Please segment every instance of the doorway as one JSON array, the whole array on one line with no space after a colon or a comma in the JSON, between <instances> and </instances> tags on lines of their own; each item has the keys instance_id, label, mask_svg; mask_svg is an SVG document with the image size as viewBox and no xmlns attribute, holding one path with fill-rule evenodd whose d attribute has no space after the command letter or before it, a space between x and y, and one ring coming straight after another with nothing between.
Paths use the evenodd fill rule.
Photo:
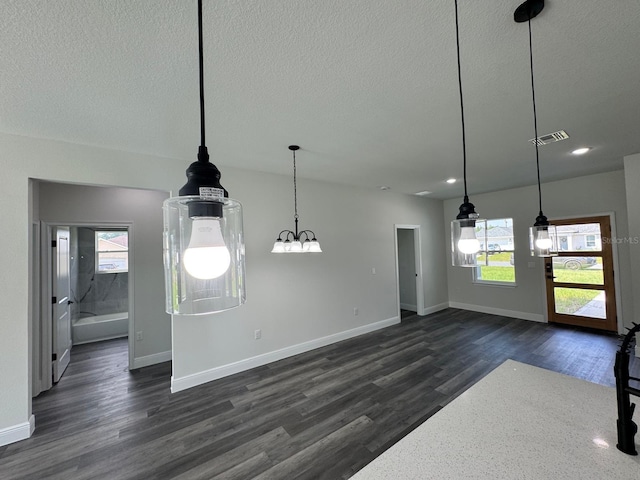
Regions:
<instances>
[{"instance_id":1,"label":"doorway","mask_svg":"<svg viewBox=\"0 0 640 480\"><path fill-rule=\"evenodd\" d=\"M611 224L610 216L594 216L588 217L550 221L557 228L559 256L545 258L545 278L548 320L550 322L591 328L614 332L618 332L615 284L614 277Z\"/></svg>"},{"instance_id":2,"label":"doorway","mask_svg":"<svg viewBox=\"0 0 640 480\"><path fill-rule=\"evenodd\" d=\"M398 316L402 319L402 311L416 312L419 316L424 314L424 299L422 269L420 230L420 225L395 225L396 263L397 293L398 303Z\"/></svg>"},{"instance_id":3,"label":"doorway","mask_svg":"<svg viewBox=\"0 0 640 480\"><path fill-rule=\"evenodd\" d=\"M72 346L117 338L129 338L129 355L131 360L133 312L133 276L129 244L132 228L132 224L88 224L80 223L61 225L42 222L41 265L40 283L42 294L38 344L41 350L33 358L39 358L41 364L38 370L40 377L34 385L40 386L32 392L34 396L50 388L59 381L72 353Z\"/></svg>"}]
</instances>

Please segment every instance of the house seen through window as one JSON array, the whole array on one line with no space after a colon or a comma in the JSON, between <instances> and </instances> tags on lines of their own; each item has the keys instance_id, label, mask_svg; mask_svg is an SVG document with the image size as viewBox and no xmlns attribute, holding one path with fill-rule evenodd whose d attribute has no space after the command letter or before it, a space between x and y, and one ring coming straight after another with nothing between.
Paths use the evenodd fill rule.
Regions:
<instances>
[{"instance_id":1,"label":"house seen through window","mask_svg":"<svg viewBox=\"0 0 640 480\"><path fill-rule=\"evenodd\" d=\"M121 230L96 230L95 235L96 273L119 273L128 271L128 232Z\"/></svg>"},{"instance_id":2,"label":"house seen through window","mask_svg":"<svg viewBox=\"0 0 640 480\"><path fill-rule=\"evenodd\" d=\"M513 226L513 222L512 218L503 218L487 220L487 227L485 232L481 227L477 233L478 238L482 238L481 243L481 250L478 254L477 260L479 265L474 272L474 281L478 283L505 284L515 284L514 247Z\"/></svg>"}]
</instances>

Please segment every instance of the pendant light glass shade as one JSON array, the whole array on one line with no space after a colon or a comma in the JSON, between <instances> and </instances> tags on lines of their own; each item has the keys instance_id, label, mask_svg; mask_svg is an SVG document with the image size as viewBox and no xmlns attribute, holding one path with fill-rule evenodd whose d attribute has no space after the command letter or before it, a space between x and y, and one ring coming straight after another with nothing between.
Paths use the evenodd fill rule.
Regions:
<instances>
[{"instance_id":1,"label":"pendant light glass shade","mask_svg":"<svg viewBox=\"0 0 640 480\"><path fill-rule=\"evenodd\" d=\"M187 168L187 183L179 190L179 196L166 199L163 204L164 227L163 242L165 277L166 309L168 314L194 315L215 313L237 307L245 302L245 259L242 214L242 207L239 202L228 197L228 192L220 185L221 172L210 162L205 140L202 13L202 0L198 0L200 115L201 142L198 152L198 159Z\"/></svg>"},{"instance_id":2,"label":"pendant light glass shade","mask_svg":"<svg viewBox=\"0 0 640 480\"><path fill-rule=\"evenodd\" d=\"M451 238L452 266L474 267L478 265L477 257L486 246L486 242L478 238L478 233L482 232L486 236L486 221L479 219L474 206L469 200L467 192L466 165L466 143L463 94L460 61L460 53L458 7L457 0L455 0L455 15L456 37L459 94L461 110L462 142L463 152L463 165L464 197L463 202L459 208L459 213L455 220L451 222ZM487 257L485 252L485 263Z\"/></svg>"},{"instance_id":3,"label":"pendant light glass shade","mask_svg":"<svg viewBox=\"0 0 640 480\"><path fill-rule=\"evenodd\" d=\"M485 265L487 260L487 256L484 250L486 246L486 219L480 219L473 206L466 197L466 201L461 205L459 214L455 220L451 222L451 240L452 262L452 266L469 267L475 267L479 265L478 261L478 257L484 253Z\"/></svg>"},{"instance_id":4,"label":"pendant light glass shade","mask_svg":"<svg viewBox=\"0 0 640 480\"><path fill-rule=\"evenodd\" d=\"M558 239L556 226L550 224L545 216L541 215L536 219L536 223L529 229L530 247L531 256L546 257L556 256L558 253Z\"/></svg>"},{"instance_id":5,"label":"pendant light glass shade","mask_svg":"<svg viewBox=\"0 0 640 480\"><path fill-rule=\"evenodd\" d=\"M536 163L539 213L534 224L529 230L530 248L531 256L546 257L554 256L558 254L558 246L556 228L554 225L550 225L547 218L543 213L542 208L542 202L538 140L537 115L533 67L533 59L531 25L531 20L537 16L544 8L544 0L527 0L519 6L514 13L514 19L516 23L528 23L529 45L530 73L534 127L534 142L536 158Z\"/></svg>"},{"instance_id":6,"label":"pendant light glass shade","mask_svg":"<svg viewBox=\"0 0 640 480\"><path fill-rule=\"evenodd\" d=\"M194 315L218 312L239 306L245 302L245 268L242 214L241 204L234 199L223 198L220 203L214 202L215 206L221 206L221 216L194 216L194 207L210 201L200 196L189 195L170 198L165 201L163 206L165 227L164 236L166 311L173 314Z\"/></svg>"}]
</instances>

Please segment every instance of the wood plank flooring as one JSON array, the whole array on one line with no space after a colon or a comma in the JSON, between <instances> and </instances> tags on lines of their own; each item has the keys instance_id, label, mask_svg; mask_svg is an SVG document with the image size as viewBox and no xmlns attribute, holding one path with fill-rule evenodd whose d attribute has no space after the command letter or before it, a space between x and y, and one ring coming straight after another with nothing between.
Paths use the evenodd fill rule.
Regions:
<instances>
[{"instance_id":1,"label":"wood plank flooring","mask_svg":"<svg viewBox=\"0 0 640 480\"><path fill-rule=\"evenodd\" d=\"M620 340L614 336L454 309L450 309L425 317L409 316L399 325L351 339L174 394L169 393L170 363L166 363L128 372L126 339L74 347L70 366L59 384L33 401L37 429L32 438L0 448L0 479L276 479L337 479L348 478L508 358L613 387L613 361Z\"/></svg>"}]
</instances>

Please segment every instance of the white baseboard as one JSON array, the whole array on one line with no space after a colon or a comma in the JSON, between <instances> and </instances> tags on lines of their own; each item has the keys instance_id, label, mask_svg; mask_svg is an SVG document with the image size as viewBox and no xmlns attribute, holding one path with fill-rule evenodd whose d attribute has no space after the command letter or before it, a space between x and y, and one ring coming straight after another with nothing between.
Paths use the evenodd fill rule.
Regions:
<instances>
[{"instance_id":1,"label":"white baseboard","mask_svg":"<svg viewBox=\"0 0 640 480\"><path fill-rule=\"evenodd\" d=\"M134 358L132 368L136 369L172 360L172 351L166 351L146 356Z\"/></svg>"},{"instance_id":2,"label":"white baseboard","mask_svg":"<svg viewBox=\"0 0 640 480\"><path fill-rule=\"evenodd\" d=\"M403 303L400 303L400 308L406 310L417 312L417 306Z\"/></svg>"},{"instance_id":3,"label":"white baseboard","mask_svg":"<svg viewBox=\"0 0 640 480\"><path fill-rule=\"evenodd\" d=\"M419 315L423 316L438 312L447 308L450 306L449 302L445 302L445 303L438 304L433 306L425 307Z\"/></svg>"},{"instance_id":4,"label":"white baseboard","mask_svg":"<svg viewBox=\"0 0 640 480\"><path fill-rule=\"evenodd\" d=\"M174 393L218 379L302 353L377 330L401 323L397 316L389 319L380 321L345 331L284 348L232 363L180 378L171 378L171 392Z\"/></svg>"},{"instance_id":5,"label":"white baseboard","mask_svg":"<svg viewBox=\"0 0 640 480\"><path fill-rule=\"evenodd\" d=\"M525 312L515 311L498 308L455 302L449 302L450 308L455 308L491 314L515 318L537 322L546 323L543 315Z\"/></svg>"},{"instance_id":6,"label":"white baseboard","mask_svg":"<svg viewBox=\"0 0 640 480\"><path fill-rule=\"evenodd\" d=\"M0 429L0 446L2 446L29 438L33 433L35 429L35 418L32 414L28 421L8 428Z\"/></svg>"}]
</instances>

